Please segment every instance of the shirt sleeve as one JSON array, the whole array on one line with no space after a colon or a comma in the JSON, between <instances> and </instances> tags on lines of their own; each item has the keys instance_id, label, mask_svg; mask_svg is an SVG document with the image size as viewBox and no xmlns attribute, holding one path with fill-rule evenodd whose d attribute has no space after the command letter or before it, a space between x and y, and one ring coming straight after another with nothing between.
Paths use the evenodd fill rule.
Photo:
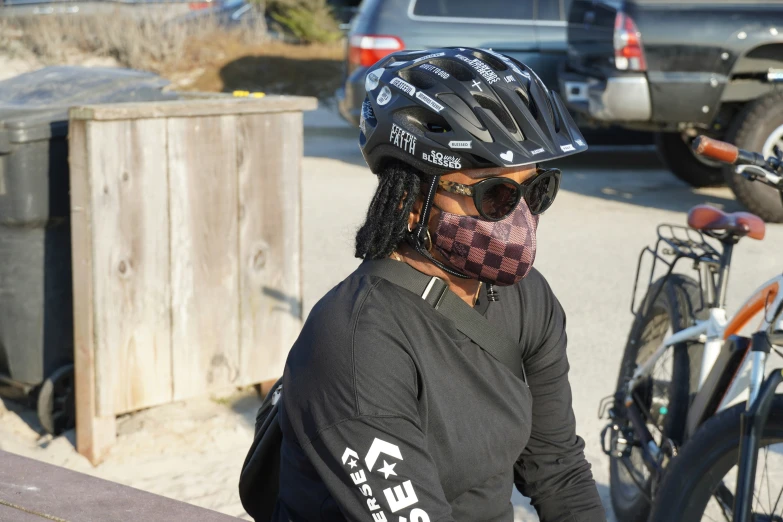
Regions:
<instances>
[{"instance_id":1,"label":"shirt sleeve","mask_svg":"<svg viewBox=\"0 0 783 522\"><path fill-rule=\"evenodd\" d=\"M342 421L321 431L317 439L303 448L331 495L330 502L335 502L348 521L398 522L403 520L413 522L452 521L451 509L445 498L433 460L426 450L426 442L421 431L406 418L363 416Z\"/></svg>"},{"instance_id":2,"label":"shirt sleeve","mask_svg":"<svg viewBox=\"0 0 783 522\"><path fill-rule=\"evenodd\" d=\"M515 466L515 482L521 493L530 498L542 522L568 521L579 522L603 522L607 519L591 473L591 467L584 455L584 440L576 434L571 390L568 378L569 365L566 354L567 338L565 330L565 313L542 278L546 291L537 299L541 316L536 318L544 327L543 342L537 350L525 359L528 382L533 399L532 431L529 442ZM549 306L539 306L548 302Z\"/></svg>"},{"instance_id":3,"label":"shirt sleeve","mask_svg":"<svg viewBox=\"0 0 783 522\"><path fill-rule=\"evenodd\" d=\"M453 520L451 508L445 497L436 465L427 448L427 439L421 425L419 406L419 376L406 335L395 322L389 320L385 302L362 297L350 328L333 328L340 322L331 315L319 320L317 331L321 333L313 350L300 355L304 362L289 362L289 393L283 400L298 411L298 438L304 452L330 494L319 512L333 514L339 510L348 521L432 522Z\"/></svg>"}]
</instances>

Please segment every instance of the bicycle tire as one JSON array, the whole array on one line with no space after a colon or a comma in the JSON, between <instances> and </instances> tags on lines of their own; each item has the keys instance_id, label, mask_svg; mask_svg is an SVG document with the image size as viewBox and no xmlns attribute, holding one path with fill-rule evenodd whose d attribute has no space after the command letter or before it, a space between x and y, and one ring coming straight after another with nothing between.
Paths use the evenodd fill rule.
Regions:
<instances>
[{"instance_id":1,"label":"bicycle tire","mask_svg":"<svg viewBox=\"0 0 783 522\"><path fill-rule=\"evenodd\" d=\"M652 327L656 328L654 338L646 340L657 347L668 329L657 330L667 325L675 332L692 325L696 319L703 317L706 310L702 305L700 288L697 282L691 278L680 274L673 274L666 279L660 279L649 288L631 329L620 368L617 390L623 389L635 370L640 352L646 349L645 338ZM663 435L678 444L682 443L691 393L695 389L698 378L698 364L691 364L691 360L700 360L701 350L683 343L672 347L672 374L667 393L669 403L662 427ZM617 519L626 522L646 522L651 507L648 498L653 497L655 481L652 477L647 477L643 490L639 489L621 459L610 458L610 496ZM663 314L668 315L668 323L653 324ZM624 406L618 400L614 407L621 412ZM633 456L625 458L632 464ZM640 467L638 458L636 469ZM638 447L631 451L640 451Z\"/></svg>"},{"instance_id":2,"label":"bicycle tire","mask_svg":"<svg viewBox=\"0 0 783 522\"><path fill-rule=\"evenodd\" d=\"M740 429L740 418L745 408L744 402L719 413L706 421L670 465L660 485L658 497L664 501L656 502L650 517L650 522L691 522L700 520L715 488L737 462L739 451ZM761 438L760 448L766 445L783 441L783 396L777 395L774 400L768 421Z\"/></svg>"}]
</instances>

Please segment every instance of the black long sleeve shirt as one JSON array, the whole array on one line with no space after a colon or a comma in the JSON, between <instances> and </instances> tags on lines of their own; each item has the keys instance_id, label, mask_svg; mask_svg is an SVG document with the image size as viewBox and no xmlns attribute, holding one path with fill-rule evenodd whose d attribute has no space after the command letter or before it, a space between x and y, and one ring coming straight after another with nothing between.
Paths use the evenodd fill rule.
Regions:
<instances>
[{"instance_id":1,"label":"black long sleeve shirt","mask_svg":"<svg viewBox=\"0 0 783 522\"><path fill-rule=\"evenodd\" d=\"M314 307L289 355L283 381L280 497L274 520L300 522L355 520L368 522L513 521L512 484L531 499L542 521L601 522L606 520L584 451L584 441L576 435L567 372L565 314L544 278L535 269L520 284L498 289L501 300L488 306L484 315L500 330L520 340L529 387L459 331L454 324L413 293L375 276L353 274L333 289Z\"/></svg>"}]
</instances>

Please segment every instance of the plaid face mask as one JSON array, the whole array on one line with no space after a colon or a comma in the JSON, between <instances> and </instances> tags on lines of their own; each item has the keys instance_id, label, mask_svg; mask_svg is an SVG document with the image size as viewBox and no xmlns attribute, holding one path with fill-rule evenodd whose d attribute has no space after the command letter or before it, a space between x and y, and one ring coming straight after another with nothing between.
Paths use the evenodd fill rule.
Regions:
<instances>
[{"instance_id":1,"label":"plaid face mask","mask_svg":"<svg viewBox=\"0 0 783 522\"><path fill-rule=\"evenodd\" d=\"M441 211L436 231L432 234L434 247L446 258L451 265L466 274L484 282L501 286L510 286L522 280L529 272L533 265L536 251L536 231L539 217L532 215L524 199L520 199L516 208L505 218L499 221L492 222L473 216L459 215Z\"/></svg>"}]
</instances>

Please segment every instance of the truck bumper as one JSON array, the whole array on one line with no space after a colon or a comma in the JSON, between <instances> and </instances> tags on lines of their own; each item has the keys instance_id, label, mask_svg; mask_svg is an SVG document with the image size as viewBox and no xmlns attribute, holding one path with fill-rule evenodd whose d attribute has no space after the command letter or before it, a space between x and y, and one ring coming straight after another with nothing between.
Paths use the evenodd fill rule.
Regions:
<instances>
[{"instance_id":1,"label":"truck bumper","mask_svg":"<svg viewBox=\"0 0 783 522\"><path fill-rule=\"evenodd\" d=\"M607 122L645 122L650 120L652 112L652 106L648 81L645 75L628 75L609 77L603 80L569 72L563 72L560 77L560 90L568 107L574 111L585 115L595 120Z\"/></svg>"}]
</instances>

